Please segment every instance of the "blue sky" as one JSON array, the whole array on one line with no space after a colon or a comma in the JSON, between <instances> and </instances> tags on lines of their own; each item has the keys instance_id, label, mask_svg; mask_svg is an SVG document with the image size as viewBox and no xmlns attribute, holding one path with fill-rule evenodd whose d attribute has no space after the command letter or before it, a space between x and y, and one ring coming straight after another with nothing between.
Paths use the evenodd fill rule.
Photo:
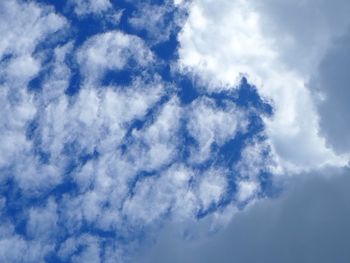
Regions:
<instances>
[{"instance_id":1,"label":"blue sky","mask_svg":"<svg viewBox=\"0 0 350 263\"><path fill-rule=\"evenodd\" d=\"M234 262L304 262L328 262L331 257L337 262L348 262L349 256L346 249L348 221L341 219L349 216L346 187L350 152L347 75L349 33L348 2L340 0L330 4L326 1L250 1L165 0L161 1L117 0L89 0L35 1L12 0L0 3L0 103L1 107L0 130L0 262ZM327 225L331 225L328 231L320 231ZM332 245L319 240L333 240ZM339 235L343 228L345 235Z\"/></svg>"}]
</instances>

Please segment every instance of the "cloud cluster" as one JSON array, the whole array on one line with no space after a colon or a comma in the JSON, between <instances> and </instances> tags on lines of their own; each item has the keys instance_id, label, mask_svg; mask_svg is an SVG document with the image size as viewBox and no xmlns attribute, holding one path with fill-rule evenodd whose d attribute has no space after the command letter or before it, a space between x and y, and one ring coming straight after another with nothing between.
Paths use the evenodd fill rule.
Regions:
<instances>
[{"instance_id":1,"label":"cloud cluster","mask_svg":"<svg viewBox=\"0 0 350 263\"><path fill-rule=\"evenodd\" d=\"M242 149L248 151L252 146L261 147L266 143L262 118L269 115L263 107L248 107L238 104L239 99L247 103L254 99L257 104L264 105L254 88L248 85L242 88L249 98L242 98L239 92L202 93L184 101L187 91L177 82L189 77L172 71L180 79L166 80L163 76L164 61L160 62L151 48L155 42L151 35L148 42L138 36L115 29L90 36L81 44L72 37L70 21L45 5L12 0L1 4L0 31L4 37L0 41L1 70L0 74L2 114L0 118L2 141L0 148L0 212L0 260L6 262L42 262L47 261L96 262L125 262L130 251L137 248L143 238L143 233L156 232L165 221L182 222L195 222L201 218L210 217L213 224L231 216L232 212L244 206L264 192L258 175L264 168L269 174L273 170L259 161L266 153L258 150L247 158L260 164L254 172L248 172L243 160L239 162ZM176 12L172 3L168 2L163 6L155 7L161 13L147 26L151 33L159 22L172 35L178 22L167 24L165 17L167 12ZM100 12L111 7L108 1L84 2L74 1L77 15ZM136 13L129 20L134 27L140 26L135 16L140 15L140 21L149 15Z\"/></svg>"}]
</instances>

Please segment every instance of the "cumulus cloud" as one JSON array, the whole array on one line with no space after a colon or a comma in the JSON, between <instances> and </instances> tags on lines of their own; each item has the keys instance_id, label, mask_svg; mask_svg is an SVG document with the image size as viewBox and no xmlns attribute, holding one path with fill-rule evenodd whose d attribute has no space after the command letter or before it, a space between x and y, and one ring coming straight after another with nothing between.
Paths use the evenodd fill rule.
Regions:
<instances>
[{"instance_id":1,"label":"cumulus cloud","mask_svg":"<svg viewBox=\"0 0 350 263\"><path fill-rule=\"evenodd\" d=\"M189 17L179 36L180 46L179 53L180 57L179 66L185 71L189 70L209 85L208 90L229 89L238 85L242 74L248 77L249 82L257 86L260 94L264 97L273 101L275 112L274 117L270 120L266 121L269 138L282 166L288 171L297 171L310 168L314 168L327 163L339 164L344 163L344 159L337 157L333 151L327 147L324 137L319 135L318 115L308 85L320 62L335 38L345 32L349 24L347 13L349 6L345 1L337 1L331 5L325 1L312 2L308 1L297 2L287 1L280 3L276 1L245 1L241 0L233 1L204 1L198 0L191 3L189 9ZM313 22L309 22L311 16Z\"/></svg>"}]
</instances>

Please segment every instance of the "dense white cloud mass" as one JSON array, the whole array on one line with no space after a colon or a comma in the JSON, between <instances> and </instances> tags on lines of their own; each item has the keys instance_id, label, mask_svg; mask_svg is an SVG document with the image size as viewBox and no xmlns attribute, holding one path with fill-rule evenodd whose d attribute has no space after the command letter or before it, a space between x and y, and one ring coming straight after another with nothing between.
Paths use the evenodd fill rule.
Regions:
<instances>
[{"instance_id":1,"label":"dense white cloud mass","mask_svg":"<svg viewBox=\"0 0 350 263\"><path fill-rule=\"evenodd\" d=\"M247 1L243 0L231 1L204 1L198 0L192 2L189 8L189 17L180 35L180 67L193 72L213 90L237 86L242 74L246 76L251 83L256 86L262 95L273 102L275 113L273 119L266 121L269 136L273 147L280 160L281 166L289 171L297 171L317 167L326 163L338 164L345 163L337 156L327 146L324 138L319 135L318 115L309 89L311 78L317 72L318 66L333 42L338 42L341 35L347 32L350 21L348 14L350 7L346 1L336 1L331 3L327 1ZM336 67L344 67L340 63ZM333 90L334 86L326 89ZM320 85L333 85L323 83Z\"/></svg>"}]
</instances>

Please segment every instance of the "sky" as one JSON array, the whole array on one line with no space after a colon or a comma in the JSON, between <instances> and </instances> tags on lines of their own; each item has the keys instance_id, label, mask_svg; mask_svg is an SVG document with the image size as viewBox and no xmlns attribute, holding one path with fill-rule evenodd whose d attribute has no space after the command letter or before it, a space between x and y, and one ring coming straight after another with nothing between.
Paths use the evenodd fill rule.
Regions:
<instances>
[{"instance_id":1,"label":"sky","mask_svg":"<svg viewBox=\"0 0 350 263\"><path fill-rule=\"evenodd\" d=\"M319 262L350 263L350 166L350 126L349 87L350 3L345 0L263 0L32 0L7 0L0 3L0 262L49 262L163 263Z\"/></svg>"}]
</instances>

